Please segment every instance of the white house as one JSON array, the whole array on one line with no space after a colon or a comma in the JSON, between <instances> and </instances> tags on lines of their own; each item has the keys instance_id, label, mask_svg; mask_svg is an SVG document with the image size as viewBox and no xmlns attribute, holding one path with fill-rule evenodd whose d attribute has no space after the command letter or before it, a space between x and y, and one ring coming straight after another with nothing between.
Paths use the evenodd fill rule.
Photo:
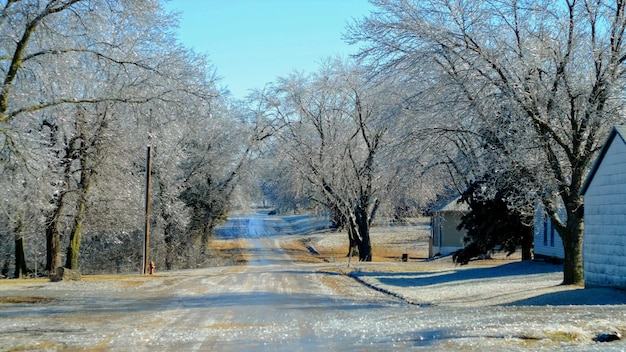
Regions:
<instances>
[{"instance_id":1,"label":"white house","mask_svg":"<svg viewBox=\"0 0 626 352\"><path fill-rule=\"evenodd\" d=\"M583 254L585 287L614 287L626 289L626 126L615 126L610 133L581 190L585 200Z\"/></svg>"},{"instance_id":2,"label":"white house","mask_svg":"<svg viewBox=\"0 0 626 352\"><path fill-rule=\"evenodd\" d=\"M561 237L553 226L551 221L540 202L537 202L535 206L534 223L534 259L539 260L559 261L564 259L564 249ZM563 220L565 217L565 212L564 207L560 207L558 213L559 217Z\"/></svg>"},{"instance_id":3,"label":"white house","mask_svg":"<svg viewBox=\"0 0 626 352\"><path fill-rule=\"evenodd\" d=\"M469 206L465 203L458 203L460 196L449 203L434 211L431 218L431 238L429 252L429 257L440 256L444 256L452 253L464 247L463 240L468 230L458 230L457 227L460 223L461 217L469 211Z\"/></svg>"}]
</instances>

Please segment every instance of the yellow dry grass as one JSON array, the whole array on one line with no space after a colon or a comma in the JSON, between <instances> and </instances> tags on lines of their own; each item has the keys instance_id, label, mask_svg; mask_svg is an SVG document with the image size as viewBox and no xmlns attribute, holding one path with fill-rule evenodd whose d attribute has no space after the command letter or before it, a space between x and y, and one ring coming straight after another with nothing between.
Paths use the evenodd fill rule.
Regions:
<instances>
[{"instance_id":1,"label":"yellow dry grass","mask_svg":"<svg viewBox=\"0 0 626 352\"><path fill-rule=\"evenodd\" d=\"M336 293L342 295L349 295L353 293L350 290L346 288L346 276L334 275L325 275L320 278L320 280L323 284L331 289Z\"/></svg>"},{"instance_id":2,"label":"yellow dry grass","mask_svg":"<svg viewBox=\"0 0 626 352\"><path fill-rule=\"evenodd\" d=\"M76 350L78 351L91 352L99 352L110 351L111 348L107 342L102 342L100 343L89 347L78 349Z\"/></svg>"},{"instance_id":3,"label":"yellow dry grass","mask_svg":"<svg viewBox=\"0 0 626 352\"><path fill-rule=\"evenodd\" d=\"M405 253L409 255L409 259L414 260L426 259L425 256L417 254L409 254L404 250L395 246L390 246L378 244L372 246L372 262L398 262L402 260L402 255ZM349 249L347 244L343 245L330 248L322 246L316 246L315 248L319 253L318 257L324 258L328 261L333 262L347 262L349 259L347 255ZM352 261L358 261L358 254L352 257ZM303 245L303 251L308 252L308 251Z\"/></svg>"},{"instance_id":4,"label":"yellow dry grass","mask_svg":"<svg viewBox=\"0 0 626 352\"><path fill-rule=\"evenodd\" d=\"M291 240L289 241L281 242L281 248L286 251L296 261L309 263L330 262L347 262L349 259L346 254L348 253L348 246L344 245L337 247L330 248L324 247L314 247L319 254L311 254L304 244L305 240ZM375 246L372 251L372 262L395 262L400 261L404 252L400 249L383 246ZM425 258L414 256L410 256L411 259L425 259ZM358 254L351 259L358 262Z\"/></svg>"},{"instance_id":5,"label":"yellow dry grass","mask_svg":"<svg viewBox=\"0 0 626 352\"><path fill-rule=\"evenodd\" d=\"M305 246L302 239L293 239L289 240L281 241L280 245L281 249L291 251L304 251L308 252L308 251Z\"/></svg>"},{"instance_id":6,"label":"yellow dry grass","mask_svg":"<svg viewBox=\"0 0 626 352\"><path fill-rule=\"evenodd\" d=\"M111 281L115 281L116 286L127 288L133 288L138 287L152 280L161 279L168 276L167 275L157 274L153 275L127 274L106 274L104 275L82 275L81 281L90 282ZM22 287L27 286L25 287L33 286L36 284L45 285L51 281L47 278L39 278L35 279L14 279L0 280L0 288Z\"/></svg>"},{"instance_id":7,"label":"yellow dry grass","mask_svg":"<svg viewBox=\"0 0 626 352\"><path fill-rule=\"evenodd\" d=\"M284 250L294 261L304 263L320 263L325 261L322 255L315 255L311 254L304 244L304 240L300 239L291 239L291 240L280 241L280 248Z\"/></svg>"},{"instance_id":8,"label":"yellow dry grass","mask_svg":"<svg viewBox=\"0 0 626 352\"><path fill-rule=\"evenodd\" d=\"M212 239L209 243L209 248L218 251L234 250L246 248L248 243L243 239L232 239L224 240Z\"/></svg>"},{"instance_id":9,"label":"yellow dry grass","mask_svg":"<svg viewBox=\"0 0 626 352\"><path fill-rule=\"evenodd\" d=\"M303 263L322 263L326 261L324 258L317 255L313 255L307 252L307 253L301 252L303 253L288 253L291 258L296 262Z\"/></svg>"},{"instance_id":10,"label":"yellow dry grass","mask_svg":"<svg viewBox=\"0 0 626 352\"><path fill-rule=\"evenodd\" d=\"M87 347L73 347L69 350L67 345L57 342L46 341L31 345L25 345L17 347L7 350L7 352L30 351L57 351L68 350L80 352L99 352L110 351L111 349L108 342L101 342L91 346Z\"/></svg>"},{"instance_id":11,"label":"yellow dry grass","mask_svg":"<svg viewBox=\"0 0 626 352\"><path fill-rule=\"evenodd\" d=\"M214 256L221 258L226 262L230 262L231 265L243 264L247 263L249 260L248 256L245 254L245 250L248 246L247 240L243 239L229 239L225 240L217 239L212 239L208 245L213 252Z\"/></svg>"},{"instance_id":12,"label":"yellow dry grass","mask_svg":"<svg viewBox=\"0 0 626 352\"><path fill-rule=\"evenodd\" d=\"M18 346L5 350L7 352L35 351L56 351L63 350L68 347L64 344L57 342L47 341L43 341L38 343ZM93 350L96 351L98 350Z\"/></svg>"},{"instance_id":13,"label":"yellow dry grass","mask_svg":"<svg viewBox=\"0 0 626 352\"><path fill-rule=\"evenodd\" d=\"M83 281L91 282L106 281L115 281L116 285L125 288L135 288L140 286L152 280L157 279L161 279L168 276L163 274L147 275L134 274L128 275L117 275L110 274L106 275L83 275L82 278Z\"/></svg>"},{"instance_id":14,"label":"yellow dry grass","mask_svg":"<svg viewBox=\"0 0 626 352\"><path fill-rule=\"evenodd\" d=\"M7 297L0 297L0 304L22 304L26 303L30 304L39 303L46 303L50 302L54 300L53 298L40 297L24 296L9 296Z\"/></svg>"},{"instance_id":15,"label":"yellow dry grass","mask_svg":"<svg viewBox=\"0 0 626 352\"><path fill-rule=\"evenodd\" d=\"M25 278L23 279L4 279L0 280L0 287L5 286L17 284L29 285L38 284L42 284L50 281L49 280L48 278Z\"/></svg>"},{"instance_id":16,"label":"yellow dry grass","mask_svg":"<svg viewBox=\"0 0 626 352\"><path fill-rule=\"evenodd\" d=\"M408 261L413 261L426 259L428 255L428 240L429 232L428 228L424 225L427 220L420 219L414 222L416 226L376 226L371 228L370 236L372 247L372 262L400 262L405 253L408 257ZM321 255L331 262L348 262L348 242L347 233L343 232L332 232L334 233L318 234L305 240L310 242ZM358 256L351 261L358 260Z\"/></svg>"}]
</instances>

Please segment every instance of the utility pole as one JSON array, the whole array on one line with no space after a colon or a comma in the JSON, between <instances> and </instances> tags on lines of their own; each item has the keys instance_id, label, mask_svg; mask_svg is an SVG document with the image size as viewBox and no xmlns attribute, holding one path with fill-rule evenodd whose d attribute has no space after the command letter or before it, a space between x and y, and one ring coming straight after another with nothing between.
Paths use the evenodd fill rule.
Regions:
<instances>
[{"instance_id":1,"label":"utility pole","mask_svg":"<svg viewBox=\"0 0 626 352\"><path fill-rule=\"evenodd\" d=\"M148 267L149 259L149 246L150 224L150 200L151 186L150 188L151 180L151 147L152 146L148 145L146 155L146 178L145 201L145 233L144 242L143 265L142 272L144 275L148 275L149 265Z\"/></svg>"}]
</instances>

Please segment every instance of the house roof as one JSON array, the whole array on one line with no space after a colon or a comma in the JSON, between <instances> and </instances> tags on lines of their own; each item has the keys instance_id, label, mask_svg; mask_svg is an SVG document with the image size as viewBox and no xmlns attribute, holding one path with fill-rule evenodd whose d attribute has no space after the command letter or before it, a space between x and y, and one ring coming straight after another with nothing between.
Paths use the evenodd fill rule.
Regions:
<instances>
[{"instance_id":1,"label":"house roof","mask_svg":"<svg viewBox=\"0 0 626 352\"><path fill-rule=\"evenodd\" d=\"M436 210L438 212L465 212L469 211L469 207L465 202L461 202L461 204L459 201L461 197L459 196L454 199L448 203L445 204Z\"/></svg>"},{"instance_id":2,"label":"house roof","mask_svg":"<svg viewBox=\"0 0 626 352\"><path fill-rule=\"evenodd\" d=\"M581 189L580 194L584 196L590 184L602 162L603 159L616 136L624 143L626 143L626 125L618 125L614 126L601 149L599 154L586 179Z\"/></svg>"}]
</instances>

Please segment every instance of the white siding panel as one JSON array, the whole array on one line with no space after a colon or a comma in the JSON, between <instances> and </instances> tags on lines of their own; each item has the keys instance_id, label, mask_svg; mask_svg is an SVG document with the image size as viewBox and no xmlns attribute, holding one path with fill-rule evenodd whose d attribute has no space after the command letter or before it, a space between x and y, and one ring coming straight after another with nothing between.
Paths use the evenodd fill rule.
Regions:
<instances>
[{"instance_id":1,"label":"white siding panel","mask_svg":"<svg viewBox=\"0 0 626 352\"><path fill-rule=\"evenodd\" d=\"M543 257L564 259L564 254L562 240L559 234L552 227L551 221L547 217L542 206L538 202L535 207L534 228L534 253L536 257ZM562 208L558 215L563 219L565 217L564 210Z\"/></svg>"},{"instance_id":2,"label":"white siding panel","mask_svg":"<svg viewBox=\"0 0 626 352\"><path fill-rule=\"evenodd\" d=\"M586 287L608 286L626 288L626 145L620 137L616 136L607 150L585 194L585 231L583 244L584 272Z\"/></svg>"},{"instance_id":3,"label":"white siding panel","mask_svg":"<svg viewBox=\"0 0 626 352\"><path fill-rule=\"evenodd\" d=\"M611 236L623 236L626 229L623 228L624 225L620 222L619 216L605 216L603 217L598 217L604 219L602 223L590 224L588 230L586 229L585 234L590 233L588 234ZM604 239L592 238L590 244L598 241L606 242Z\"/></svg>"}]
</instances>

